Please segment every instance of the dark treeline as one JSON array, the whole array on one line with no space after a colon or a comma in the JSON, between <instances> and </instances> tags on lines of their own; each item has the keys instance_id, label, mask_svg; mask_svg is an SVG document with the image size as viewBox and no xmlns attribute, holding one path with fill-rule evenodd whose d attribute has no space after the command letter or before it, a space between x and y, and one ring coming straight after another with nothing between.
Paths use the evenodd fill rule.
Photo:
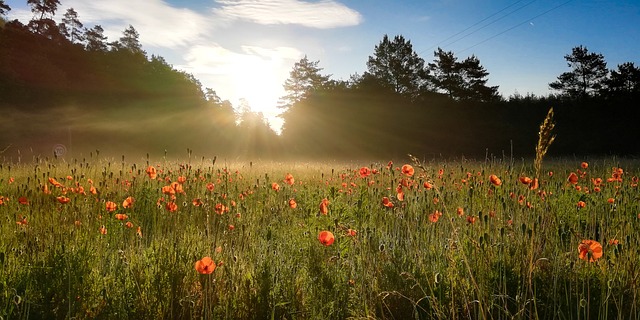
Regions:
<instances>
[{"instance_id":1,"label":"dark treeline","mask_svg":"<svg viewBox=\"0 0 640 320\"><path fill-rule=\"evenodd\" d=\"M53 145L63 144L77 156L99 149L106 154L182 153L189 148L197 153L231 158L240 157L284 159L290 157L314 159L327 158L403 158L408 153L428 158L453 156L482 157L486 155L526 157L533 155L539 126L550 106L555 109L557 138L549 153L556 155L591 154L637 154L636 144L640 137L637 129L640 71L632 62L623 64L615 70L608 70L603 56L577 46L566 58L569 69L548 86L559 93L550 96L518 95L502 98L497 88L486 85L489 74L475 55L462 59L439 48L429 64L415 53L410 43L401 36L383 38L370 57L363 75L354 74L348 81L337 81L322 73L318 62L305 57L295 64L284 86L287 93L280 101L285 125L280 136L271 131L261 115L235 108L189 74L175 69L160 56L150 55L143 50L134 27L129 26L118 40L109 42L100 26L84 27L74 9L68 9L60 23L51 20L59 4L57 0L29 0L35 18L26 24L1 18L10 8L0 0L0 109L4 113L0 134L0 156L7 157L36 155L51 156Z\"/></svg>"}]
</instances>

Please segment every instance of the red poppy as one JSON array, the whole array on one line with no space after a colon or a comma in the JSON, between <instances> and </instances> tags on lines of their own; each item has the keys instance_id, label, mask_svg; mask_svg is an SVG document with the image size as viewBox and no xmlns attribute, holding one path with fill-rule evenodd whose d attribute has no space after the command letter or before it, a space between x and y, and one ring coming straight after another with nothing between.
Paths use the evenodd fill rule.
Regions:
<instances>
[{"instance_id":1,"label":"red poppy","mask_svg":"<svg viewBox=\"0 0 640 320\"><path fill-rule=\"evenodd\" d=\"M149 166L145 171L149 177L149 178L154 179L158 178L157 177L157 172L155 167L151 166Z\"/></svg>"},{"instance_id":2,"label":"red poppy","mask_svg":"<svg viewBox=\"0 0 640 320\"><path fill-rule=\"evenodd\" d=\"M425 182L424 181L423 186L426 190L430 190L434 187L433 186L430 182Z\"/></svg>"},{"instance_id":3,"label":"red poppy","mask_svg":"<svg viewBox=\"0 0 640 320\"><path fill-rule=\"evenodd\" d=\"M107 201L105 204L106 209L108 212L112 212L116 210L117 209L117 205L113 202L111 201Z\"/></svg>"},{"instance_id":4,"label":"red poppy","mask_svg":"<svg viewBox=\"0 0 640 320\"><path fill-rule=\"evenodd\" d=\"M222 215L224 213L229 211L229 208L221 203L219 203L215 205L214 209L217 214Z\"/></svg>"},{"instance_id":5,"label":"red poppy","mask_svg":"<svg viewBox=\"0 0 640 320\"><path fill-rule=\"evenodd\" d=\"M371 173L371 172L370 168L366 167L363 167L359 169L359 174L361 178L365 178L369 176Z\"/></svg>"},{"instance_id":6,"label":"red poppy","mask_svg":"<svg viewBox=\"0 0 640 320\"><path fill-rule=\"evenodd\" d=\"M180 184L184 184L186 181L187 180L186 177L182 176L180 176L177 178L177 182Z\"/></svg>"},{"instance_id":7,"label":"red poppy","mask_svg":"<svg viewBox=\"0 0 640 320\"><path fill-rule=\"evenodd\" d=\"M607 201L609 204L613 204L615 201L615 199L613 198L608 198Z\"/></svg>"},{"instance_id":8,"label":"red poppy","mask_svg":"<svg viewBox=\"0 0 640 320\"><path fill-rule=\"evenodd\" d=\"M586 205L587 204L583 201L578 201L577 206L579 208L584 208Z\"/></svg>"},{"instance_id":9,"label":"red poppy","mask_svg":"<svg viewBox=\"0 0 640 320\"><path fill-rule=\"evenodd\" d=\"M398 192L396 198L397 196L398 201L404 201L404 193L402 192Z\"/></svg>"},{"instance_id":10,"label":"red poppy","mask_svg":"<svg viewBox=\"0 0 640 320\"><path fill-rule=\"evenodd\" d=\"M581 166L583 169L587 169L589 165L588 164L587 162L583 162L582 161Z\"/></svg>"},{"instance_id":11,"label":"red poppy","mask_svg":"<svg viewBox=\"0 0 640 320\"><path fill-rule=\"evenodd\" d=\"M107 229L103 224L100 229L100 234L105 235L107 234Z\"/></svg>"},{"instance_id":12,"label":"red poppy","mask_svg":"<svg viewBox=\"0 0 640 320\"><path fill-rule=\"evenodd\" d=\"M293 185L295 181L295 180L292 174L288 173L285 176L285 180L283 181L289 185Z\"/></svg>"},{"instance_id":13,"label":"red poppy","mask_svg":"<svg viewBox=\"0 0 640 320\"><path fill-rule=\"evenodd\" d=\"M297 208L297 204L295 200L296 199L290 199L288 202L290 208L294 209Z\"/></svg>"},{"instance_id":14,"label":"red poppy","mask_svg":"<svg viewBox=\"0 0 640 320\"><path fill-rule=\"evenodd\" d=\"M213 191L215 187L214 183L209 182L206 186L207 190L209 191Z\"/></svg>"},{"instance_id":15,"label":"red poppy","mask_svg":"<svg viewBox=\"0 0 640 320\"><path fill-rule=\"evenodd\" d=\"M519 179L522 184L529 185L532 181L532 179L528 177L524 176L521 176Z\"/></svg>"},{"instance_id":16,"label":"red poppy","mask_svg":"<svg viewBox=\"0 0 640 320\"><path fill-rule=\"evenodd\" d=\"M133 205L135 201L134 198L133 198L129 196L123 202L123 208L131 208Z\"/></svg>"},{"instance_id":17,"label":"red poppy","mask_svg":"<svg viewBox=\"0 0 640 320\"><path fill-rule=\"evenodd\" d=\"M529 189L532 190L536 190L539 186L539 182L538 178L534 178L530 184L529 185Z\"/></svg>"},{"instance_id":18,"label":"red poppy","mask_svg":"<svg viewBox=\"0 0 640 320\"><path fill-rule=\"evenodd\" d=\"M50 182L53 186L58 187L62 187L62 184L61 184L55 179L51 177L48 178L49 184Z\"/></svg>"},{"instance_id":19,"label":"red poppy","mask_svg":"<svg viewBox=\"0 0 640 320\"><path fill-rule=\"evenodd\" d=\"M407 176L413 176L415 171L414 172L414 168L411 165L407 164L406 164L402 166L402 173Z\"/></svg>"},{"instance_id":20,"label":"red poppy","mask_svg":"<svg viewBox=\"0 0 640 320\"><path fill-rule=\"evenodd\" d=\"M271 185L271 189L277 192L278 191L280 190L280 187L278 183L274 182Z\"/></svg>"},{"instance_id":21,"label":"red poppy","mask_svg":"<svg viewBox=\"0 0 640 320\"><path fill-rule=\"evenodd\" d=\"M577 184L578 182L578 176L573 172L571 172L568 178L568 181L572 184Z\"/></svg>"},{"instance_id":22,"label":"red poppy","mask_svg":"<svg viewBox=\"0 0 640 320\"><path fill-rule=\"evenodd\" d=\"M70 198L68 198L64 196L60 196L55 199L57 199L59 203L64 204L68 203L70 202Z\"/></svg>"},{"instance_id":23,"label":"red poppy","mask_svg":"<svg viewBox=\"0 0 640 320\"><path fill-rule=\"evenodd\" d=\"M125 214L116 214L115 217L117 220L123 221L127 219L129 217Z\"/></svg>"},{"instance_id":24,"label":"red poppy","mask_svg":"<svg viewBox=\"0 0 640 320\"><path fill-rule=\"evenodd\" d=\"M178 182L174 182L169 185L175 190L175 193L181 194L185 193L184 190L183 185Z\"/></svg>"},{"instance_id":25,"label":"red poppy","mask_svg":"<svg viewBox=\"0 0 640 320\"><path fill-rule=\"evenodd\" d=\"M394 205L390 200L388 197L383 197L382 200L383 207L384 206L388 208L393 208L394 206Z\"/></svg>"},{"instance_id":26,"label":"red poppy","mask_svg":"<svg viewBox=\"0 0 640 320\"><path fill-rule=\"evenodd\" d=\"M598 242L594 240L582 240L578 247L579 258L586 261L593 262L602 257L603 253L602 245Z\"/></svg>"},{"instance_id":27,"label":"red poppy","mask_svg":"<svg viewBox=\"0 0 640 320\"><path fill-rule=\"evenodd\" d=\"M476 222L477 218L474 216L467 216L467 218L466 219L469 224L474 224Z\"/></svg>"},{"instance_id":28,"label":"red poppy","mask_svg":"<svg viewBox=\"0 0 640 320\"><path fill-rule=\"evenodd\" d=\"M496 186L500 186L502 183L501 179L496 175L492 174L489 178L491 183Z\"/></svg>"},{"instance_id":29,"label":"red poppy","mask_svg":"<svg viewBox=\"0 0 640 320\"><path fill-rule=\"evenodd\" d=\"M195 270L201 274L209 274L213 273L216 267L216 266L215 262L209 257L207 256L203 258L202 259L195 262Z\"/></svg>"},{"instance_id":30,"label":"red poppy","mask_svg":"<svg viewBox=\"0 0 640 320\"><path fill-rule=\"evenodd\" d=\"M334 241L335 239L333 233L332 233L329 231L321 231L318 236L318 241L319 239L320 243L326 246L330 246Z\"/></svg>"},{"instance_id":31,"label":"red poppy","mask_svg":"<svg viewBox=\"0 0 640 320\"><path fill-rule=\"evenodd\" d=\"M442 214L442 213L437 210L435 212L429 215L429 221L433 223L436 223L439 219Z\"/></svg>"},{"instance_id":32,"label":"red poppy","mask_svg":"<svg viewBox=\"0 0 640 320\"><path fill-rule=\"evenodd\" d=\"M176 203L174 202L167 202L165 206L166 210L173 212L177 211L178 207Z\"/></svg>"},{"instance_id":33,"label":"red poppy","mask_svg":"<svg viewBox=\"0 0 640 320\"><path fill-rule=\"evenodd\" d=\"M28 199L26 197L22 196L18 198L18 203L24 205L28 205L29 203Z\"/></svg>"},{"instance_id":34,"label":"red poppy","mask_svg":"<svg viewBox=\"0 0 640 320\"><path fill-rule=\"evenodd\" d=\"M139 225L137 228L136 234L140 237L142 237L142 233L141 228Z\"/></svg>"},{"instance_id":35,"label":"red poppy","mask_svg":"<svg viewBox=\"0 0 640 320\"><path fill-rule=\"evenodd\" d=\"M458 207L457 210L457 215L460 216L464 215L464 209L462 207Z\"/></svg>"},{"instance_id":36,"label":"red poppy","mask_svg":"<svg viewBox=\"0 0 640 320\"><path fill-rule=\"evenodd\" d=\"M357 235L357 231L353 229L348 229L347 232L347 236L349 236L353 237Z\"/></svg>"},{"instance_id":37,"label":"red poppy","mask_svg":"<svg viewBox=\"0 0 640 320\"><path fill-rule=\"evenodd\" d=\"M319 206L320 212L322 215L326 215L328 214L328 210L329 200L326 198L324 198L321 202Z\"/></svg>"},{"instance_id":38,"label":"red poppy","mask_svg":"<svg viewBox=\"0 0 640 320\"><path fill-rule=\"evenodd\" d=\"M26 225L24 226L28 225L27 217L25 216L19 216L18 222L17 220L16 223L18 225Z\"/></svg>"},{"instance_id":39,"label":"red poppy","mask_svg":"<svg viewBox=\"0 0 640 320\"><path fill-rule=\"evenodd\" d=\"M228 226L228 230L233 231L235 228L235 226L230 224Z\"/></svg>"},{"instance_id":40,"label":"red poppy","mask_svg":"<svg viewBox=\"0 0 640 320\"><path fill-rule=\"evenodd\" d=\"M175 195L176 191L171 185L165 185L167 186L163 186L161 190L163 194L171 195Z\"/></svg>"},{"instance_id":41,"label":"red poppy","mask_svg":"<svg viewBox=\"0 0 640 320\"><path fill-rule=\"evenodd\" d=\"M615 239L611 239L608 241L609 245L617 245L619 244L619 240L618 240L614 238Z\"/></svg>"}]
</instances>

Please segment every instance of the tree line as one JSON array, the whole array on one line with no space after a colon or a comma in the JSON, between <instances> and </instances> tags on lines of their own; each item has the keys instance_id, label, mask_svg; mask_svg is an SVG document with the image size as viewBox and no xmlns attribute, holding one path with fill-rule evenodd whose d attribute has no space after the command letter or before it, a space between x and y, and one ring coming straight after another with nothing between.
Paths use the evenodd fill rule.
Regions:
<instances>
[{"instance_id":1,"label":"tree line","mask_svg":"<svg viewBox=\"0 0 640 320\"><path fill-rule=\"evenodd\" d=\"M546 96L514 94L506 99L498 94L498 87L487 85L489 73L474 54L461 60L452 52L437 48L430 63L414 52L411 42L400 35L394 37L384 36L367 61L367 70L362 74L354 74L347 80L335 80L323 73L319 62L305 57L294 65L284 85L286 93L280 100L285 125L280 137L270 130L263 116L233 105L219 97L213 89L204 87L193 75L175 69L160 56L147 54L142 48L137 30L130 24L116 41L109 41L100 25L85 27L75 9L68 9L59 23L53 20L59 0L27 0L35 16L26 26L18 20L8 21L3 16L12 8L0 1L0 106L7 116L0 133L0 148L11 145L13 150L30 148L32 153L50 155L50 145L64 143L78 152L99 148L115 154L128 152L179 152L185 148L228 157L301 158L385 158L404 157L408 153L425 157L506 155L529 156L533 154L539 125L550 106L555 108L558 138L550 151L551 155L594 154L636 154L635 143L640 137L635 128L640 72L633 62L621 64L614 70L608 70L603 56L578 46L565 56L569 69L548 86L558 93Z\"/></svg>"}]
</instances>

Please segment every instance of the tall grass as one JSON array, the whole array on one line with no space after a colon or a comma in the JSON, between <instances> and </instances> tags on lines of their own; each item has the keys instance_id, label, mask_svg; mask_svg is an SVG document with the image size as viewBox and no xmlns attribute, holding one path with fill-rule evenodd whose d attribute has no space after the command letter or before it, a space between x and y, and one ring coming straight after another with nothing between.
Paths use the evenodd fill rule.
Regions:
<instances>
[{"instance_id":1,"label":"tall grass","mask_svg":"<svg viewBox=\"0 0 640 320\"><path fill-rule=\"evenodd\" d=\"M413 177L404 175L396 163L230 163L190 159L186 161L103 159L93 155L88 159L34 159L32 163L0 164L0 318L5 319L135 318L140 319L319 319L639 319L639 260L637 162L614 159L592 159L585 170L578 159L547 161L543 167L533 162L417 161ZM602 243L604 255L592 263L579 258L578 245L586 238ZM162 188L182 177L184 193L175 194L176 212L167 210L171 195L162 193ZM219 265L211 275L198 274L193 263L208 255ZM325 247L316 238L322 230L331 231L337 240ZM539 177L539 187L533 190L518 180L521 176ZM330 202L328 215L319 214L320 201L326 197ZM158 177L152 180L145 171L149 165L157 168ZM375 172L363 178L358 170L365 165ZM503 180L499 187L489 182L491 173ZM136 200L130 209L121 205L128 196ZM117 211L107 212L106 201L116 202ZM578 175L577 185L567 181L570 171ZM603 178L599 193L594 191L595 178ZM394 208L382 206L382 197L390 198ZM290 186L283 179L290 172L296 181ZM227 206L230 211L217 214L216 204ZM442 213L436 223L429 219L436 210ZM397 186L402 185L404 200L399 201ZM63 205L56 198L65 195L71 200ZM127 214L127 220L117 220L114 214ZM295 199L298 208L289 208L289 199ZM48 179L53 178L62 185L56 188ZM97 194L90 193L90 178ZM578 208L577 201L585 201L585 208ZM347 229L357 230L356 236L350 236ZM272 189L273 182L279 183L279 191ZM210 192L208 182L216 185Z\"/></svg>"}]
</instances>

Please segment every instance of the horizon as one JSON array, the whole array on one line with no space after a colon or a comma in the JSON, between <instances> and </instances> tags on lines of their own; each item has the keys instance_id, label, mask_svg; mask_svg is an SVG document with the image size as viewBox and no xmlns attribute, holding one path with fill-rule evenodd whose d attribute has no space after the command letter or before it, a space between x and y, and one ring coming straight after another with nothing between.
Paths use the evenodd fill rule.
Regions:
<instances>
[{"instance_id":1,"label":"horizon","mask_svg":"<svg viewBox=\"0 0 640 320\"><path fill-rule=\"evenodd\" d=\"M499 93L506 98L515 94L545 96L555 92L547 87L563 72L570 71L564 58L575 46L584 45L591 52L603 54L608 68L612 69L624 62L637 62L638 44L628 40L638 38L640 4L627 0L610 5L597 1L502 1L485 4L468 1L434 1L426 3L415 1L388 2L334 1L313 2L290 0L274 0L259 2L240 0L149 1L133 3L119 0L106 2L85 2L77 0L62 0L57 12L56 21L71 7L75 9L81 22L88 28L100 23L109 41L117 40L128 25L133 25L140 34L140 41L148 55L155 54L164 57L174 68L191 73L206 87L212 88L224 100L229 100L236 109L244 98L254 112L261 112L277 132L282 124L277 107L278 98L284 95L283 85L295 63L306 55L310 61L318 61L323 73L335 80L348 80L349 76L365 72L367 60L384 35L402 35L413 44L414 51L427 62L433 61L433 52L439 47L453 52L459 60L475 54L489 73L488 85L499 86ZM13 9L5 16L9 20L18 19L25 23L33 16L25 1L8 0L7 4Z\"/></svg>"}]
</instances>

